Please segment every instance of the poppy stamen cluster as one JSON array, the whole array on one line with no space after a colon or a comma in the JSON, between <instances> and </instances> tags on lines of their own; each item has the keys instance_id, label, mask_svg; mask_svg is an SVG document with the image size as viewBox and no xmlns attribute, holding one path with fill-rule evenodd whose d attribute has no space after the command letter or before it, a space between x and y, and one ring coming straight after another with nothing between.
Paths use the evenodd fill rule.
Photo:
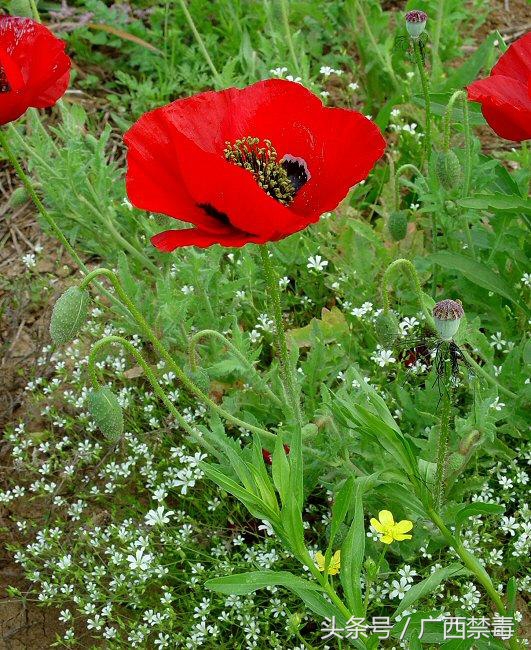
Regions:
<instances>
[{"instance_id":1,"label":"poppy stamen cluster","mask_svg":"<svg viewBox=\"0 0 531 650\"><path fill-rule=\"evenodd\" d=\"M284 205L288 205L293 201L298 190L309 179L310 175L304 162L291 156L285 156L279 162L277 152L270 140L266 139L262 141L256 137L249 136L236 140L233 144L227 141L224 153L226 160L235 164L252 173L255 180L262 189L270 196Z\"/></svg>"},{"instance_id":2,"label":"poppy stamen cluster","mask_svg":"<svg viewBox=\"0 0 531 650\"><path fill-rule=\"evenodd\" d=\"M11 91L11 87L5 71L1 65L0 66L0 93L4 93L9 92Z\"/></svg>"}]
</instances>

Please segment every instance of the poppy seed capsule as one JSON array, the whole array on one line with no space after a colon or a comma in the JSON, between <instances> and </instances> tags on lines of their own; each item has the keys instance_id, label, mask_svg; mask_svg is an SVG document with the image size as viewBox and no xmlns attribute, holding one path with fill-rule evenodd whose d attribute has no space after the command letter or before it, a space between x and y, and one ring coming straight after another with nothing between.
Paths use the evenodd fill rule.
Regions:
<instances>
[{"instance_id":1,"label":"poppy seed capsule","mask_svg":"<svg viewBox=\"0 0 531 650\"><path fill-rule=\"evenodd\" d=\"M418 10L413 10L405 13L406 28L410 37L415 40L424 32L426 25L428 17L426 13L422 11Z\"/></svg>"},{"instance_id":2,"label":"poppy seed capsule","mask_svg":"<svg viewBox=\"0 0 531 650\"><path fill-rule=\"evenodd\" d=\"M122 435L124 426L122 409L115 394L108 387L103 387L89 392L87 403L89 412L101 432L109 439L115 440Z\"/></svg>"},{"instance_id":3,"label":"poppy seed capsule","mask_svg":"<svg viewBox=\"0 0 531 650\"><path fill-rule=\"evenodd\" d=\"M459 327L460 321L464 314L464 310L460 301L455 301L450 299L446 299L439 302L434 306L433 311L434 323L441 339L445 341L450 341L456 333Z\"/></svg>"},{"instance_id":4,"label":"poppy seed capsule","mask_svg":"<svg viewBox=\"0 0 531 650\"><path fill-rule=\"evenodd\" d=\"M60 297L55 304L52 312L49 329L51 337L54 343L58 345L64 345L73 340L88 318L88 307L90 299L88 292L76 286L72 286L64 293Z\"/></svg>"},{"instance_id":5,"label":"poppy seed capsule","mask_svg":"<svg viewBox=\"0 0 531 650\"><path fill-rule=\"evenodd\" d=\"M387 225L389 233L394 241L399 241L405 238L407 232L408 216L407 211L403 210L401 211L396 211L390 214Z\"/></svg>"},{"instance_id":6,"label":"poppy seed capsule","mask_svg":"<svg viewBox=\"0 0 531 650\"><path fill-rule=\"evenodd\" d=\"M395 313L382 311L374 320L374 327L377 340L386 349L392 346L398 337L399 331L399 327L398 320L394 314Z\"/></svg>"},{"instance_id":7,"label":"poppy seed capsule","mask_svg":"<svg viewBox=\"0 0 531 650\"><path fill-rule=\"evenodd\" d=\"M446 152L440 152L437 157L436 164L436 171L438 179L442 186L447 190L451 190L457 186L461 178L461 166L458 158L454 151L450 150Z\"/></svg>"}]
</instances>

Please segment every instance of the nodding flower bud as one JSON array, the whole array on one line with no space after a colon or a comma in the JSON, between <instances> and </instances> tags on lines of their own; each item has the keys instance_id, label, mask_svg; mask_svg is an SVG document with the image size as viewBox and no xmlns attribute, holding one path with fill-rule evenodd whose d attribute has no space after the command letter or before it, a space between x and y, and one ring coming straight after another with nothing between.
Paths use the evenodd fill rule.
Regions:
<instances>
[{"instance_id":1,"label":"nodding flower bud","mask_svg":"<svg viewBox=\"0 0 531 650\"><path fill-rule=\"evenodd\" d=\"M14 208L18 208L25 204L30 198L30 197L25 187L20 186L15 188L10 197L9 202L10 207Z\"/></svg>"},{"instance_id":2,"label":"nodding flower bud","mask_svg":"<svg viewBox=\"0 0 531 650\"><path fill-rule=\"evenodd\" d=\"M406 28L410 37L415 40L418 39L425 29L428 17L426 13L422 11L418 10L413 10L406 13L405 17L406 23Z\"/></svg>"},{"instance_id":3,"label":"nodding flower bud","mask_svg":"<svg viewBox=\"0 0 531 650\"><path fill-rule=\"evenodd\" d=\"M439 302L434 306L433 311L434 323L439 335L442 340L450 341L458 330L460 321L464 314L464 311L460 300L455 301L450 299L446 299Z\"/></svg>"},{"instance_id":4,"label":"nodding flower bud","mask_svg":"<svg viewBox=\"0 0 531 650\"><path fill-rule=\"evenodd\" d=\"M437 157L436 164L436 171L438 179L442 186L447 190L451 190L457 186L461 177L461 166L458 158L454 151L450 150L446 152L440 152Z\"/></svg>"},{"instance_id":5,"label":"nodding flower bud","mask_svg":"<svg viewBox=\"0 0 531 650\"><path fill-rule=\"evenodd\" d=\"M62 294L55 304L52 313L50 323L50 334L52 339L55 344L62 345L66 344L73 340L88 318L88 306L90 301L90 297L87 291L73 285Z\"/></svg>"},{"instance_id":6,"label":"nodding flower bud","mask_svg":"<svg viewBox=\"0 0 531 650\"><path fill-rule=\"evenodd\" d=\"M377 340L384 348L388 348L392 346L398 337L399 333L399 325L398 320L392 312L388 311L388 312L383 311L374 319L374 327Z\"/></svg>"},{"instance_id":7,"label":"nodding flower bud","mask_svg":"<svg viewBox=\"0 0 531 650\"><path fill-rule=\"evenodd\" d=\"M102 387L89 393L87 401L89 412L98 427L105 436L112 440L116 440L122 435L124 427L123 414L122 409L115 394L108 387Z\"/></svg>"},{"instance_id":8,"label":"nodding flower bud","mask_svg":"<svg viewBox=\"0 0 531 650\"><path fill-rule=\"evenodd\" d=\"M408 216L408 212L404 210L396 211L390 214L387 225L389 233L394 241L399 241L405 238L407 232Z\"/></svg>"}]
</instances>

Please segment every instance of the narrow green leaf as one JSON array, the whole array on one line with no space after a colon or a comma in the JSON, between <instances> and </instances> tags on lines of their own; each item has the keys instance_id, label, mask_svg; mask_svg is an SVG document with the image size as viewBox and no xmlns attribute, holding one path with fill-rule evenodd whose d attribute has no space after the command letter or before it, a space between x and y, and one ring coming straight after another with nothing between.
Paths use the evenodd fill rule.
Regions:
<instances>
[{"instance_id":1,"label":"narrow green leaf","mask_svg":"<svg viewBox=\"0 0 531 650\"><path fill-rule=\"evenodd\" d=\"M458 511L455 517L455 521L456 529L460 529L465 521L469 518L474 516L486 514L503 514L505 508L499 504L477 502L463 507L462 509Z\"/></svg>"},{"instance_id":2,"label":"narrow green leaf","mask_svg":"<svg viewBox=\"0 0 531 650\"><path fill-rule=\"evenodd\" d=\"M363 602L361 587L361 573L365 552L365 537L364 518L362 494L362 486L358 484L355 497L355 506L354 517L348 533L341 550L341 561L340 578L347 602L349 608L355 616L362 617L364 613Z\"/></svg>"},{"instance_id":3,"label":"narrow green leaf","mask_svg":"<svg viewBox=\"0 0 531 650\"><path fill-rule=\"evenodd\" d=\"M452 563L451 565L444 567L433 572L429 577L414 585L405 595L394 615L395 617L400 614L423 597L433 592L435 588L439 586L442 582L450 577L460 575L466 571L460 563Z\"/></svg>"},{"instance_id":4,"label":"narrow green leaf","mask_svg":"<svg viewBox=\"0 0 531 650\"><path fill-rule=\"evenodd\" d=\"M330 527L330 537L329 546L331 547L339 529L345 518L349 508L351 501L354 488L354 477L349 477L345 482L337 494L332 509L332 515Z\"/></svg>"},{"instance_id":5,"label":"narrow green leaf","mask_svg":"<svg viewBox=\"0 0 531 650\"><path fill-rule=\"evenodd\" d=\"M479 194L466 198L458 200L458 204L467 208L482 210L507 210L531 214L531 199L514 195L509 195L498 193L492 194Z\"/></svg>"}]
</instances>

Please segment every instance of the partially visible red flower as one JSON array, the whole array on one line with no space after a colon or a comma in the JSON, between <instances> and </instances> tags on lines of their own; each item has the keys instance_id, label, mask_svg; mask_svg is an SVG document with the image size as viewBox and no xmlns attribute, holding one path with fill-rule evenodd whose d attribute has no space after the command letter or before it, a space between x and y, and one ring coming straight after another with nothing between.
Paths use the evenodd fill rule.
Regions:
<instances>
[{"instance_id":1,"label":"partially visible red flower","mask_svg":"<svg viewBox=\"0 0 531 650\"><path fill-rule=\"evenodd\" d=\"M56 37L44 26L28 18L7 16L0 16L0 125L18 119L29 107L44 108L54 105L62 96L69 84L71 62L65 51L65 43Z\"/></svg>"},{"instance_id":2,"label":"partially visible red flower","mask_svg":"<svg viewBox=\"0 0 531 650\"><path fill-rule=\"evenodd\" d=\"M493 68L488 78L476 81L467 87L469 100L481 102L483 116L495 132L501 137L508 140L517 141L531 139L531 32L528 32L509 47Z\"/></svg>"},{"instance_id":3,"label":"partially visible red flower","mask_svg":"<svg viewBox=\"0 0 531 650\"><path fill-rule=\"evenodd\" d=\"M262 454L264 462L269 465L272 465L272 456L271 452L264 448L262 448ZM289 445L285 444L283 446L286 455L289 455L290 451L290 449Z\"/></svg>"},{"instance_id":4,"label":"partially visible red flower","mask_svg":"<svg viewBox=\"0 0 531 650\"><path fill-rule=\"evenodd\" d=\"M262 243L281 239L317 221L322 214L335 208L352 186L366 178L375 163L383 154L385 142L376 125L359 113L351 110L324 107L318 98L300 84L272 78L241 89L231 88L218 92L207 92L177 101L143 115L124 136L128 148L127 191L130 200L138 208L160 213L194 224L195 228L167 231L154 236L151 242L160 250L171 251L180 246L192 245L206 247L216 243L239 247L251 242Z\"/></svg>"}]
</instances>

